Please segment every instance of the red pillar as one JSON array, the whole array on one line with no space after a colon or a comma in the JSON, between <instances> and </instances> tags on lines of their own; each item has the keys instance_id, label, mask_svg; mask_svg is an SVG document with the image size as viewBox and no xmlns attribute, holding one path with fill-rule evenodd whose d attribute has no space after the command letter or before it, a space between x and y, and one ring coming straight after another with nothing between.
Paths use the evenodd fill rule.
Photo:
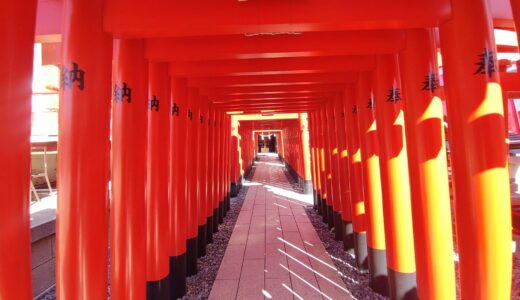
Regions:
<instances>
[{"instance_id":1,"label":"red pillar","mask_svg":"<svg viewBox=\"0 0 520 300\"><path fill-rule=\"evenodd\" d=\"M114 40L114 93L112 129L112 184L110 242L111 257L110 272L111 299L143 299L146 295L146 214L145 191L146 183L147 99L148 66L144 58L144 48L142 40Z\"/></svg>"},{"instance_id":2,"label":"red pillar","mask_svg":"<svg viewBox=\"0 0 520 300\"><path fill-rule=\"evenodd\" d=\"M224 203L225 185L225 167L226 169L225 162L225 121L226 115L222 111L221 115L220 124L218 124L219 128L218 129L220 133L220 143L219 148L220 146L219 165L219 193L218 197L219 203L219 223L223 223L223 219L226 215L226 212Z\"/></svg>"},{"instance_id":3,"label":"red pillar","mask_svg":"<svg viewBox=\"0 0 520 300\"><path fill-rule=\"evenodd\" d=\"M320 193L319 188L319 181L317 173L318 166L317 165L316 146L315 130L313 116L314 112L309 112L308 115L309 137L309 141L311 157L311 163L312 181L313 195L314 207L321 215L321 209L318 198Z\"/></svg>"},{"instance_id":4,"label":"red pillar","mask_svg":"<svg viewBox=\"0 0 520 300\"><path fill-rule=\"evenodd\" d=\"M340 191L341 195L341 219L343 236L342 237L344 248L345 251L354 252L354 234L355 230L353 222L353 205L351 202L351 188L349 180L351 176L349 173L349 158L350 154L348 151L346 136L345 120L347 112L343 106L343 96L337 96L332 104L334 112L334 116L333 120L335 124L339 156L339 171L340 173L342 186Z\"/></svg>"},{"instance_id":5,"label":"red pillar","mask_svg":"<svg viewBox=\"0 0 520 300\"><path fill-rule=\"evenodd\" d=\"M215 134L214 130L215 116L215 110L213 106L210 106L209 109L208 120L207 124L208 128L208 186L208 195L206 211L207 215L207 243L213 243L214 223L214 218L215 218L213 206L213 199L215 198L214 175L214 142Z\"/></svg>"},{"instance_id":6,"label":"red pillar","mask_svg":"<svg viewBox=\"0 0 520 300\"><path fill-rule=\"evenodd\" d=\"M208 168L208 129L207 124L209 117L209 109L207 99L202 98L200 102L200 111L198 120L200 131L200 135L199 158L198 162L199 180L199 195L200 199L199 201L200 205L198 209L198 257L202 257L206 254L207 228L206 229L207 214L207 210L206 206L208 201L208 174L207 176Z\"/></svg>"},{"instance_id":7,"label":"red pillar","mask_svg":"<svg viewBox=\"0 0 520 300\"><path fill-rule=\"evenodd\" d=\"M416 297L416 285L414 245L407 154L405 140L404 121L401 90L396 55L377 56L377 68L375 72L375 108L380 145L380 154L381 182L382 186L385 229L385 235L387 246L387 257L390 298L395 299L406 299L406 297Z\"/></svg>"},{"instance_id":8,"label":"red pillar","mask_svg":"<svg viewBox=\"0 0 520 300\"><path fill-rule=\"evenodd\" d=\"M170 128L170 158L169 162L170 170L170 216L169 220L170 244L170 281L169 285L170 295L170 299L176 299L185 295L186 291L186 251L187 229L187 193L185 165L186 159L186 143L188 100L186 79L178 78L172 78L171 83L171 119Z\"/></svg>"},{"instance_id":9,"label":"red pillar","mask_svg":"<svg viewBox=\"0 0 520 300\"><path fill-rule=\"evenodd\" d=\"M344 128L346 129L348 158L345 164L348 164L350 189L350 205L352 216L351 216L353 228L354 249L356 258L356 263L359 270L366 270L368 266L367 239L366 234L366 222L365 205L363 191L362 169L361 160L361 151L359 138L358 117L358 107L356 103L355 94L352 86L345 89L344 98L340 99L341 103L345 108Z\"/></svg>"},{"instance_id":10,"label":"red pillar","mask_svg":"<svg viewBox=\"0 0 520 300\"><path fill-rule=\"evenodd\" d=\"M334 227L334 202L337 197L336 192L333 188L333 183L332 176L333 178L331 159L330 139L328 122L326 110L327 110L327 106L321 108L321 121L322 125L321 127L323 139L324 158L325 172L325 177L327 189L327 221L329 228Z\"/></svg>"},{"instance_id":11,"label":"red pillar","mask_svg":"<svg viewBox=\"0 0 520 300\"><path fill-rule=\"evenodd\" d=\"M503 101L499 78L492 22L487 1L453 0L452 5L452 20L442 25L440 33L446 84L449 133L454 185L454 198L461 295L462 299L509 299L511 294L512 256L511 247L512 243L510 190L508 168L508 150Z\"/></svg>"},{"instance_id":12,"label":"red pillar","mask_svg":"<svg viewBox=\"0 0 520 300\"><path fill-rule=\"evenodd\" d=\"M226 202L226 208L225 206L226 211L230 211L231 185L231 116L226 116L226 124L225 128L226 140L226 162L225 164L226 168L226 172L225 176L226 180L225 186L226 190L226 196L225 194Z\"/></svg>"},{"instance_id":13,"label":"red pillar","mask_svg":"<svg viewBox=\"0 0 520 300\"><path fill-rule=\"evenodd\" d=\"M322 218L324 222L328 222L329 208L328 210L329 204L329 187L327 181L327 172L325 158L325 147L323 131L322 113L322 109L319 109L316 113L316 121L318 141L319 145L320 175L320 179L322 191Z\"/></svg>"},{"instance_id":14,"label":"red pillar","mask_svg":"<svg viewBox=\"0 0 520 300\"><path fill-rule=\"evenodd\" d=\"M147 225L146 242L146 264L147 296L153 299L166 299L168 295L169 253L169 208L168 204L169 190L169 170L170 118L170 94L168 68L168 64L151 62L148 67L149 80L148 87L148 131L146 203L146 221Z\"/></svg>"},{"instance_id":15,"label":"red pillar","mask_svg":"<svg viewBox=\"0 0 520 300\"><path fill-rule=\"evenodd\" d=\"M216 232L218 231L218 225L220 220L219 203L218 194L219 196L219 163L220 147L219 149L220 141L220 135L219 126L221 118L220 112L215 108L214 114L214 118L213 129L214 131L213 146L213 193L214 197L212 201L213 211L213 231Z\"/></svg>"},{"instance_id":16,"label":"red pillar","mask_svg":"<svg viewBox=\"0 0 520 300\"><path fill-rule=\"evenodd\" d=\"M222 143L222 127L223 117L221 111L217 110L216 113L216 120L215 129L216 133L215 140L215 171L214 169L215 175L215 206L217 214L218 224L221 224L223 221L223 214L221 200L222 187L221 183L222 179Z\"/></svg>"},{"instance_id":17,"label":"red pillar","mask_svg":"<svg viewBox=\"0 0 520 300\"><path fill-rule=\"evenodd\" d=\"M313 194L312 180L311 169L312 169L311 164L311 159L309 127L308 113L299 113L300 131L300 135L301 139L300 144L300 152L302 156L304 184L304 194Z\"/></svg>"},{"instance_id":18,"label":"red pillar","mask_svg":"<svg viewBox=\"0 0 520 300\"><path fill-rule=\"evenodd\" d=\"M356 88L356 100L358 119L359 138L361 153L363 181L363 188L367 221L367 240L368 256L369 278L369 286L377 292L383 295L388 295L388 279L387 261L382 196L380 171L379 160L380 154L379 145L378 130L375 118L375 106L371 84L371 73L362 73L358 81Z\"/></svg>"},{"instance_id":19,"label":"red pillar","mask_svg":"<svg viewBox=\"0 0 520 300\"><path fill-rule=\"evenodd\" d=\"M198 226L199 192L198 188L199 186L198 170L199 156L199 128L200 130L199 121L199 91L194 88L189 88L188 93L187 129L186 150L186 162L187 196L188 196L187 205L187 275L190 276L197 273L198 242L197 238L198 232Z\"/></svg>"},{"instance_id":20,"label":"red pillar","mask_svg":"<svg viewBox=\"0 0 520 300\"><path fill-rule=\"evenodd\" d=\"M0 12L0 60L1 64L0 79L2 86L0 90L0 139L4 145L0 150L0 155L3 161L2 165L4 169L0 178L0 187L3 193L0 205L0 271L0 299L32 299L30 249L30 221L29 210L30 151L31 119L31 106L34 38L36 14L36 1L7 1ZM106 81L106 94L108 98L109 85ZM108 125L107 118L104 125ZM96 2L93 7L95 12Z\"/></svg>"},{"instance_id":21,"label":"red pillar","mask_svg":"<svg viewBox=\"0 0 520 300\"><path fill-rule=\"evenodd\" d=\"M335 97L331 99L326 108L326 120L328 139L328 144L330 159L330 167L332 178L331 186L333 191L333 203L335 235L335 240L344 240L344 236L352 236L352 232L348 230L349 226L343 226L342 217L342 210L349 210L350 206L343 207L343 198L345 195L343 191L349 188L345 178L341 177L339 165L340 155L338 144L336 121L339 117L336 113L334 103L337 96ZM346 212L346 216L351 215L351 212ZM348 171L344 173L348 175Z\"/></svg>"},{"instance_id":22,"label":"red pillar","mask_svg":"<svg viewBox=\"0 0 520 300\"><path fill-rule=\"evenodd\" d=\"M408 30L406 48L400 55L400 65L403 82L404 100L404 113L406 126L412 205L417 273L417 280L419 299L456 299L455 278L453 255L453 244L451 212L443 117L443 107L440 96L437 61L437 49L433 30L426 29Z\"/></svg>"}]
</instances>

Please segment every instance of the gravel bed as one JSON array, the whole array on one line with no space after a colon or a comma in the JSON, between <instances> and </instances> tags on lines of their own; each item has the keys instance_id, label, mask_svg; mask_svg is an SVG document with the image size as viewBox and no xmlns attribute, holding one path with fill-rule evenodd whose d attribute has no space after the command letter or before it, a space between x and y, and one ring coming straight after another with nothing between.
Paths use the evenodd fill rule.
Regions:
<instances>
[{"instance_id":1,"label":"gravel bed","mask_svg":"<svg viewBox=\"0 0 520 300\"><path fill-rule=\"evenodd\" d=\"M322 216L310 206L305 208L307 214L325 248L341 275L341 277L347 288L355 299L364 299L368 300L383 299L389 299L374 292L368 285L369 278L368 273L360 273L355 267L356 263L353 255L349 254L343 250L343 243L334 239L333 229L329 229L327 225L322 220Z\"/></svg>"},{"instance_id":2,"label":"gravel bed","mask_svg":"<svg viewBox=\"0 0 520 300\"><path fill-rule=\"evenodd\" d=\"M208 298L215 280L226 249L247 192L247 186L243 186L240 191L237 197L231 198L231 202L230 209L224 219L223 223L219 225L219 231L213 235L213 243L207 245L207 255L206 255L198 260L198 268L199 272L197 274L187 278L187 293L182 299L188 300L195 299L206 299Z\"/></svg>"}]
</instances>

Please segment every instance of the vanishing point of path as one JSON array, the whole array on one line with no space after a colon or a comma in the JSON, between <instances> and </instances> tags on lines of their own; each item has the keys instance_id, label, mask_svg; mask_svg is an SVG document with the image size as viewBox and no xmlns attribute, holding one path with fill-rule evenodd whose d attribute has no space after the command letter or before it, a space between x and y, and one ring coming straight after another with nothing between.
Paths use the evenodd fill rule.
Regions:
<instances>
[{"instance_id":1,"label":"vanishing point of path","mask_svg":"<svg viewBox=\"0 0 520 300\"><path fill-rule=\"evenodd\" d=\"M313 203L311 197L294 192L283 170L283 166L277 157L261 156L260 161L256 162L252 181L247 183L249 187L245 200L231 237L211 292L209 299L332 299L352 299L347 291L339 273L328 255L306 213L304 207Z\"/></svg>"}]
</instances>

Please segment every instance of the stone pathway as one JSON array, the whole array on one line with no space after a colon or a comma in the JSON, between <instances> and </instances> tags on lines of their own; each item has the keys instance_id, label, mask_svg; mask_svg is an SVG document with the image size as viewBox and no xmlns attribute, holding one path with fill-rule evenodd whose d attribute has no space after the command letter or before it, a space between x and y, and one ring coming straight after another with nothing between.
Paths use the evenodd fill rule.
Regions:
<instances>
[{"instance_id":1,"label":"stone pathway","mask_svg":"<svg viewBox=\"0 0 520 300\"><path fill-rule=\"evenodd\" d=\"M281 163L277 158L264 156L255 165L254 174L240 213L212 289L209 299L352 299L337 269L327 253L305 211L304 207L312 204L312 197L293 192L292 186L287 179Z\"/></svg>"}]
</instances>

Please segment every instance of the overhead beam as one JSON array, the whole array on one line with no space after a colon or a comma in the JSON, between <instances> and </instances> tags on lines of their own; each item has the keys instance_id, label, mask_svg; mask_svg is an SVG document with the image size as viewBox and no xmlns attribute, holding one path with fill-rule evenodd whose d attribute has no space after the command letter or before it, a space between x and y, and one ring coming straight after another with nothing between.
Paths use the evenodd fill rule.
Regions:
<instances>
[{"instance_id":1,"label":"overhead beam","mask_svg":"<svg viewBox=\"0 0 520 300\"><path fill-rule=\"evenodd\" d=\"M158 61L183 61L241 59L278 58L324 56L337 56L383 54L394 53L403 48L405 39L404 33L399 30L385 30L365 31L333 32L308 32L297 35L251 36L240 35L169 38L147 39L145 45L145 55L148 59Z\"/></svg>"},{"instance_id":2,"label":"overhead beam","mask_svg":"<svg viewBox=\"0 0 520 300\"><path fill-rule=\"evenodd\" d=\"M259 87L255 86L239 87L217 87L201 88L200 90L201 94L211 96L209 97L228 96L255 95L271 95L289 93L298 93L303 94L321 92L340 92L345 88L345 84L340 83L311 84L303 86L301 85L287 85L281 86Z\"/></svg>"},{"instance_id":3,"label":"overhead beam","mask_svg":"<svg viewBox=\"0 0 520 300\"><path fill-rule=\"evenodd\" d=\"M375 60L373 56L333 56L329 57L308 57L286 58L270 58L258 59L236 60L200 61L176 61L170 63L170 75L177 77L202 77L210 75L212 76L239 76L262 75L295 74L321 73L328 72L338 72L367 71L375 68Z\"/></svg>"},{"instance_id":4,"label":"overhead beam","mask_svg":"<svg viewBox=\"0 0 520 300\"><path fill-rule=\"evenodd\" d=\"M152 1L132 0L106 0L105 5L105 31L113 33L118 37L148 37L181 36L222 35L232 34L324 31L343 30L413 28L434 27L451 16L450 0L424 0L420 1L400 0L382 0L360 1L330 0L324 2L320 0L292 1L219 1L209 0L187 1L156 0Z\"/></svg>"},{"instance_id":5,"label":"overhead beam","mask_svg":"<svg viewBox=\"0 0 520 300\"><path fill-rule=\"evenodd\" d=\"M318 74L300 74L278 75L267 75L245 76L210 77L191 78L187 80L190 87L235 87L258 86L273 86L296 85L306 85L328 83L334 83L339 84L357 81L357 74L353 73L322 73Z\"/></svg>"}]
</instances>

